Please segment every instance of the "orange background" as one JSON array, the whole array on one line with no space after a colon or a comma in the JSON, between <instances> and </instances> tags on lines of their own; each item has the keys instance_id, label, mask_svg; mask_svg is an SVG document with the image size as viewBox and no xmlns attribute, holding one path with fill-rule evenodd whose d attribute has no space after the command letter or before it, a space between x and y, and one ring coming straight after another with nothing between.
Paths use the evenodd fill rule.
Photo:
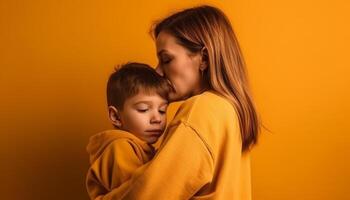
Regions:
<instances>
[{"instance_id":1,"label":"orange background","mask_svg":"<svg viewBox=\"0 0 350 200\"><path fill-rule=\"evenodd\" d=\"M349 186L350 171L349 144L350 125L346 125L350 117L350 99L349 86L350 6L347 0L311 1L304 0L286 1L273 0L197 1L138 1L134 0L120 1L69 1L25 0L21 1L1 0L0 5L0 96L0 143L1 199L87 199L84 183L88 162L85 146L92 134L111 127L107 118L105 101L105 83L115 64L137 61L156 65L155 46L148 32L153 21L161 18L173 11L201 3L208 3L220 7L230 18L241 44L246 60L256 102L264 123L273 133L264 131L259 144L253 151L252 168L253 198L258 200L273 199L293 200L298 199L350 199ZM172 106L168 115L172 116L176 106Z\"/></svg>"}]
</instances>

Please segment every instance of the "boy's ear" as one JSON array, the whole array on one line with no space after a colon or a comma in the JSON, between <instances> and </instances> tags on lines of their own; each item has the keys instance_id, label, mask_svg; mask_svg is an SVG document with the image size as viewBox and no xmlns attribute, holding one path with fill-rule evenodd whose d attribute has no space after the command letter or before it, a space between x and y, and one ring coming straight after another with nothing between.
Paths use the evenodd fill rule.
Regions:
<instances>
[{"instance_id":1,"label":"boy's ear","mask_svg":"<svg viewBox=\"0 0 350 200\"><path fill-rule=\"evenodd\" d=\"M119 112L118 111L114 106L109 106L108 109L109 117L113 125L114 125L119 128L121 128L122 124Z\"/></svg>"}]
</instances>

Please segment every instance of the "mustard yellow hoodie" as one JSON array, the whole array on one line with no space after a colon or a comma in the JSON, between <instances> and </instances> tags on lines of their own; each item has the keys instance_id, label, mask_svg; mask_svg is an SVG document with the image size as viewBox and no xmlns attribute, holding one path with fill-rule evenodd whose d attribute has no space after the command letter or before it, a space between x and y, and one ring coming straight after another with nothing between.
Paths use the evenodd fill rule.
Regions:
<instances>
[{"instance_id":1,"label":"mustard yellow hoodie","mask_svg":"<svg viewBox=\"0 0 350 200\"><path fill-rule=\"evenodd\" d=\"M130 133L122 130L109 130L97 134L91 137L87 149L90 156L90 163L91 165L88 171L86 181L86 185L88 193L91 199L99 199L105 194L109 192L113 189L117 189L121 184L128 180L134 171L139 167L150 160L154 156L154 151L153 147Z\"/></svg>"},{"instance_id":2,"label":"mustard yellow hoodie","mask_svg":"<svg viewBox=\"0 0 350 200\"><path fill-rule=\"evenodd\" d=\"M163 142L152 160L136 170L131 179L123 184L120 190L113 190L103 197L103 199L154 200L179 200L192 199L239 200L251 200L250 152L242 153L242 144L238 117L233 106L224 98L209 91L188 99L181 105L173 120L172 120L165 133Z\"/></svg>"}]
</instances>

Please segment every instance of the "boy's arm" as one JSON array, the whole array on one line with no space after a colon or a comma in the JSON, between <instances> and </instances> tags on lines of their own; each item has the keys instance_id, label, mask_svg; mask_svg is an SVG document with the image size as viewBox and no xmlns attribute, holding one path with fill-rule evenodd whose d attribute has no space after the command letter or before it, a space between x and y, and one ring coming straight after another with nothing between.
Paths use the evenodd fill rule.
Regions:
<instances>
[{"instance_id":1,"label":"boy's arm","mask_svg":"<svg viewBox=\"0 0 350 200\"><path fill-rule=\"evenodd\" d=\"M170 137L165 139L164 143L154 158L149 162L137 170L133 175L132 179L123 184L118 190L112 190L110 193L100 198L104 200L115 199L155 200L172 199L176 200L181 199L188 199L195 195L203 186L211 182L211 180L213 173L213 158L208 148L204 142L192 128L183 124L181 124L176 127L169 129L170 133Z\"/></svg>"},{"instance_id":2,"label":"boy's arm","mask_svg":"<svg viewBox=\"0 0 350 200\"><path fill-rule=\"evenodd\" d=\"M136 154L134 150L135 147L133 143L128 140L124 139L119 139L112 142L106 148L99 158L94 161L88 171L86 182L86 186L91 199L95 199L97 196L106 194L113 189L118 187L124 182L128 180L132 174L138 167L142 165L142 162Z\"/></svg>"}]
</instances>

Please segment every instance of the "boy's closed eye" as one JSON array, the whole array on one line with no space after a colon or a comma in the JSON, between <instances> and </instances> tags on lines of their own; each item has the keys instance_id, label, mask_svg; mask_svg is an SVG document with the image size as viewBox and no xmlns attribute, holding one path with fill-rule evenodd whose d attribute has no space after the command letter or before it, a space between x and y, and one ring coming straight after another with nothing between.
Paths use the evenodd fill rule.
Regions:
<instances>
[{"instance_id":1,"label":"boy's closed eye","mask_svg":"<svg viewBox=\"0 0 350 200\"><path fill-rule=\"evenodd\" d=\"M143 104L140 104L136 105L135 110L136 108L137 112L143 113L148 111L149 109L148 105L141 103Z\"/></svg>"},{"instance_id":2,"label":"boy's closed eye","mask_svg":"<svg viewBox=\"0 0 350 200\"><path fill-rule=\"evenodd\" d=\"M164 114L166 113L167 109L167 105L163 105L163 106L159 108L159 113Z\"/></svg>"}]
</instances>

